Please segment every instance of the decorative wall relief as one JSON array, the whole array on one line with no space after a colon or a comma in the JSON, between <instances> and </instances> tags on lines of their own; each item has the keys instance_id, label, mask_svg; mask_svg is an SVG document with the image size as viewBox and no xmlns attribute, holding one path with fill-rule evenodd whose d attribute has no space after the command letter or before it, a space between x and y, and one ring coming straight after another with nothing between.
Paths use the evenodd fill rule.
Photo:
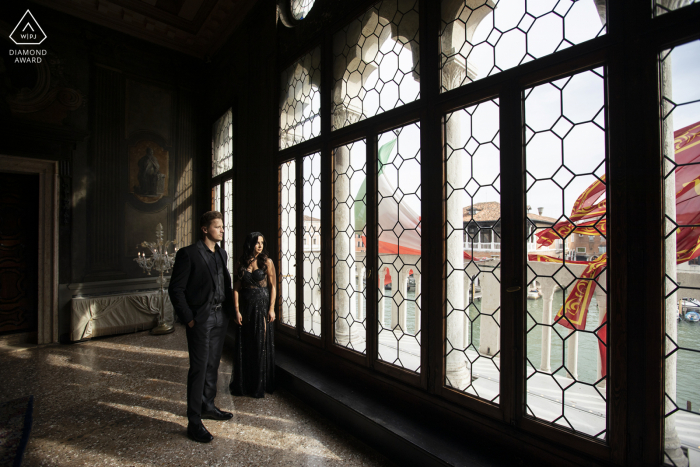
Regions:
<instances>
[{"instance_id":1,"label":"decorative wall relief","mask_svg":"<svg viewBox=\"0 0 700 467\"><path fill-rule=\"evenodd\" d=\"M81 93L68 85L64 76L62 60L49 50L47 57L39 63L25 63L18 65L8 63L0 72L4 82L10 88L6 90L5 100L13 117L21 119L53 124L62 125L69 112L74 111L83 104L84 98Z\"/></svg>"},{"instance_id":2,"label":"decorative wall relief","mask_svg":"<svg viewBox=\"0 0 700 467\"><path fill-rule=\"evenodd\" d=\"M129 147L129 192L143 203L151 204L156 202L168 193L169 167L169 152L153 141L142 140Z\"/></svg>"}]
</instances>

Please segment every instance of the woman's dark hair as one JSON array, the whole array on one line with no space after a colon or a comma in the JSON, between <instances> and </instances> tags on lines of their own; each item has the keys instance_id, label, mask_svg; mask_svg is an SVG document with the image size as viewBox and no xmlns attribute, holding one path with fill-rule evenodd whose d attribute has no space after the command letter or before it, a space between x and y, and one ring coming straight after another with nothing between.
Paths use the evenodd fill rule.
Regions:
<instances>
[{"instance_id":1,"label":"woman's dark hair","mask_svg":"<svg viewBox=\"0 0 700 467\"><path fill-rule=\"evenodd\" d=\"M259 232L250 232L245 238L243 246L243 252L239 258L238 263L238 269L237 274L239 278L242 278L245 271L251 263L251 260L255 257L255 253L254 249L258 241L258 237L263 237L263 250L257 257L257 265L263 272L267 272L267 261L269 254L266 248L266 241L264 235Z\"/></svg>"}]
</instances>

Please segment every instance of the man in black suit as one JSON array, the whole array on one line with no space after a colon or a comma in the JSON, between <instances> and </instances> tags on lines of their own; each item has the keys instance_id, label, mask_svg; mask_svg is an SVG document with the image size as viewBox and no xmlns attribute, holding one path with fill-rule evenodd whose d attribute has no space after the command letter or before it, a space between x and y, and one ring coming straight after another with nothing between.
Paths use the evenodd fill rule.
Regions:
<instances>
[{"instance_id":1,"label":"man in black suit","mask_svg":"<svg viewBox=\"0 0 700 467\"><path fill-rule=\"evenodd\" d=\"M178 250L168 290L174 309L182 323L186 323L186 332L190 364L187 381L187 397L188 437L199 442L209 442L214 438L203 425L201 419L227 420L232 418L232 414L218 409L214 404L216 394L218 369L230 316L233 309L233 296L231 279L227 266L227 253L216 244L223 239L223 215L219 212L211 211L202 215L200 222L203 238L194 244Z\"/></svg>"}]
</instances>

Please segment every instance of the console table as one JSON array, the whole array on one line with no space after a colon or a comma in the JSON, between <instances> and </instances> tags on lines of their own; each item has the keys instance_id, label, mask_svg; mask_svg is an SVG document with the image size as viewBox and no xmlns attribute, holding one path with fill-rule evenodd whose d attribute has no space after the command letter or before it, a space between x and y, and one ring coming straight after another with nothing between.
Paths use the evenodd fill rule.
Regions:
<instances>
[{"instance_id":1,"label":"console table","mask_svg":"<svg viewBox=\"0 0 700 467\"><path fill-rule=\"evenodd\" d=\"M160 306L160 290L141 290L114 294L77 296L71 299L71 342L100 336L134 332L150 329L157 325ZM168 295L165 294L165 317L172 322L173 314L173 308Z\"/></svg>"}]
</instances>

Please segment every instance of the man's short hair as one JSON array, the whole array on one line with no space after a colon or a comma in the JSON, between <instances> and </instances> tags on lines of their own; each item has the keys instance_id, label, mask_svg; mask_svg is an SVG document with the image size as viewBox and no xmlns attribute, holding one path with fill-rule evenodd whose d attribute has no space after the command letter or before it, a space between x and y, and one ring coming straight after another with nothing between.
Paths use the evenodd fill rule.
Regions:
<instances>
[{"instance_id":1,"label":"man's short hair","mask_svg":"<svg viewBox=\"0 0 700 467\"><path fill-rule=\"evenodd\" d=\"M223 223L223 216L221 212L215 211L208 211L203 214L200 219L200 228L204 227L208 228L215 219L221 219Z\"/></svg>"}]
</instances>

